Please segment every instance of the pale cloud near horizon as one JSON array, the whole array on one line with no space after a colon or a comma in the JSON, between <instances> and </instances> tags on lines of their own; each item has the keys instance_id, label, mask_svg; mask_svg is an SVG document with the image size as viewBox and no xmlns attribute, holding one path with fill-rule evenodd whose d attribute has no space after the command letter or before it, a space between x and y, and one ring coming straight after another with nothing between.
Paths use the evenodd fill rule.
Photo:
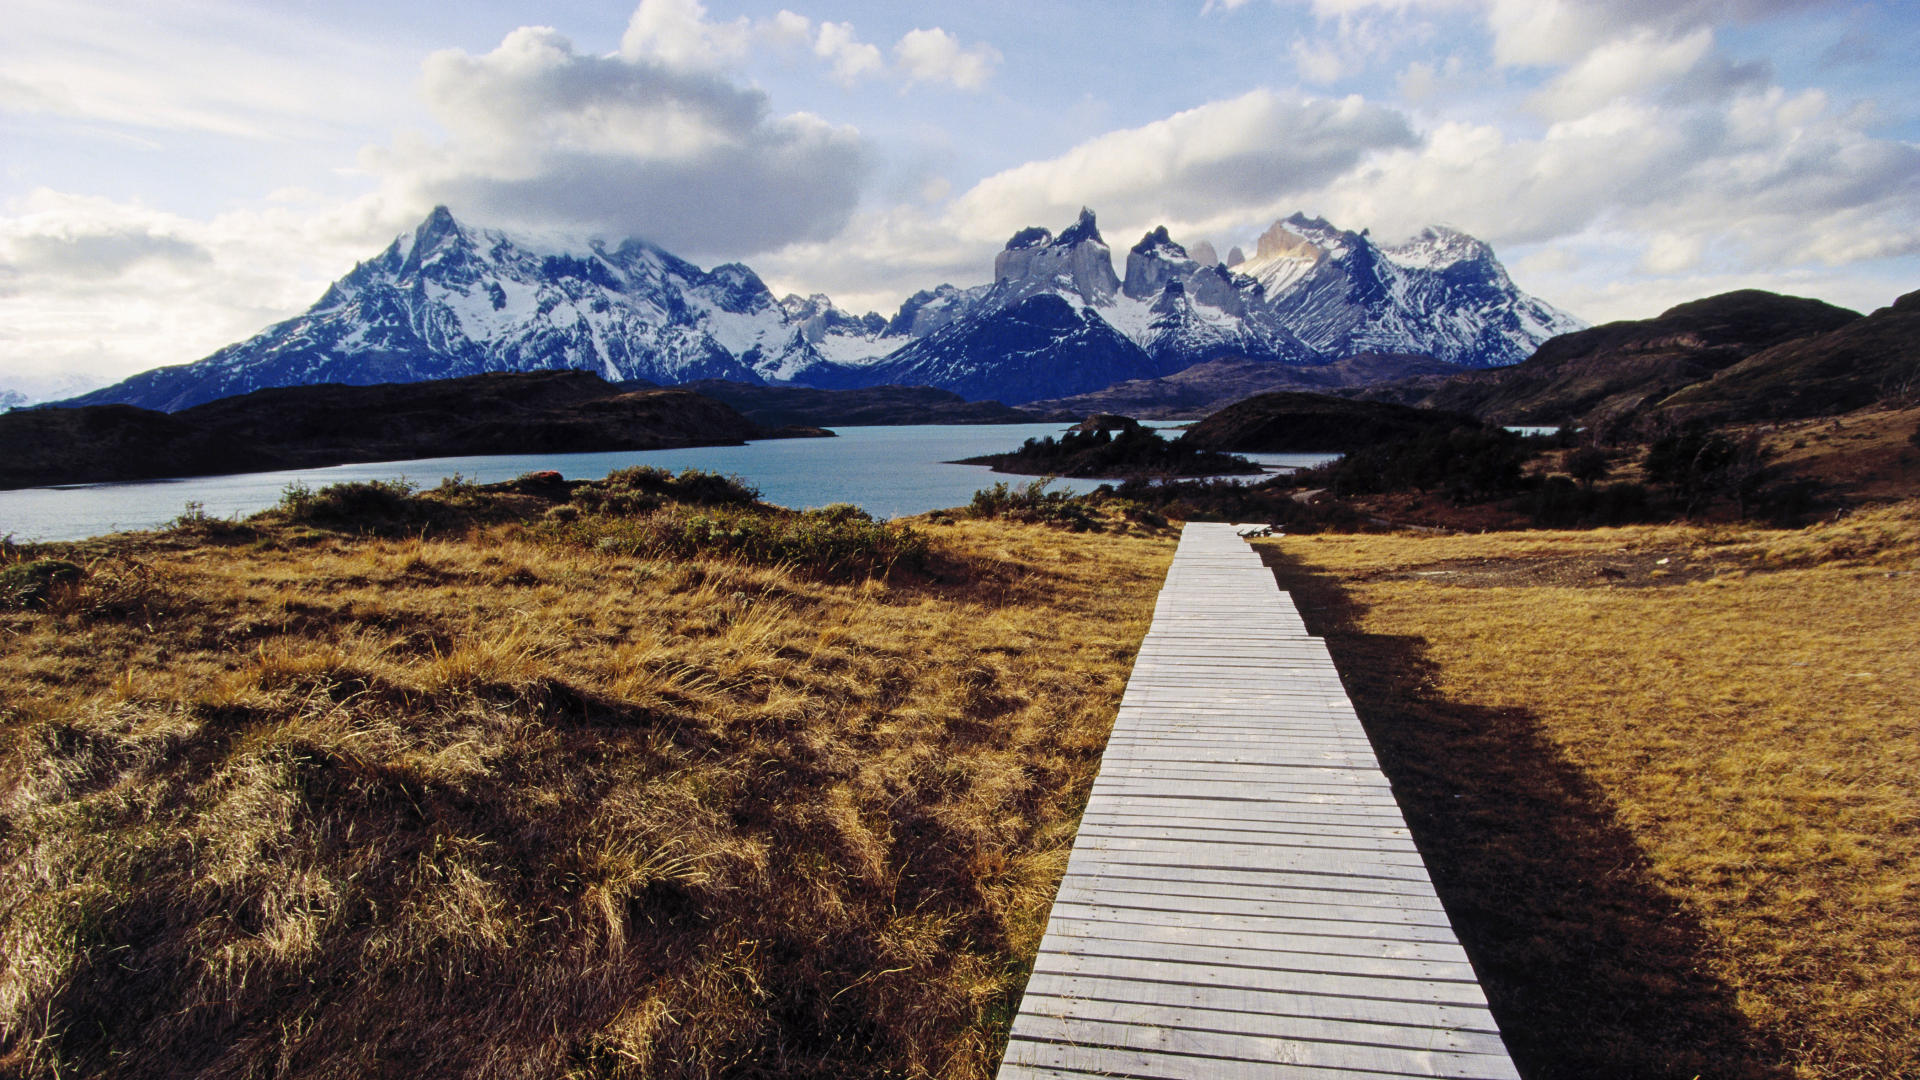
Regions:
<instances>
[{"instance_id":1,"label":"pale cloud near horizon","mask_svg":"<svg viewBox=\"0 0 1920 1080\"><path fill-rule=\"evenodd\" d=\"M158 363L187 362L302 309L356 260L370 257L438 201L481 223L642 235L698 262L745 259L778 290L827 293L849 308L888 310L913 289L984 280L1005 237L1024 225L1065 226L1082 204L1093 207L1118 258L1144 230L1166 223L1178 239L1246 246L1273 219L1298 209L1391 239L1443 221L1495 243L1522 286L1593 320L1647 314L1724 287L1779 287L1868 308L1889 302L1920 254L1920 145L1881 133L1874 109L1815 86L1787 86L1766 57L1730 51L1725 31L1819 7L1813 0L1219 0L1190 8L1195 24L1228 34L1264 12L1295 11L1305 20L1272 42L1278 67L1240 85L966 174L899 165L912 155L832 105L919 110L932 99L1003 108L1032 85L1034 57L1007 39L861 14L716 15L695 0L647 0L622 13L601 51L580 48L563 29L523 25L482 48L439 48L387 73L379 50L359 45L369 78L324 97L325 64L293 53L293 36L222 0L193 0L237 29L232 39L193 43L175 23L153 35L195 64L226 58L251 81L200 86L161 51L140 57L134 28L119 26L105 55L129 74L90 81L89 35L106 35L107 6L81 4L71 26L0 75L0 116L72 118L119 139L165 141L174 130L313 151L313 131L368 131L320 190L261 196L211 213L178 211L129 194L17 189L0 210L0 389L69 368L115 378ZM750 74L772 58L832 91L802 106ZM373 105L373 88L395 86L412 77L405 104ZM355 119L406 114L397 132ZM24 0L50 26L57 9ZM992 132L960 129L945 137L980 140Z\"/></svg>"},{"instance_id":2,"label":"pale cloud near horizon","mask_svg":"<svg viewBox=\"0 0 1920 1080\"><path fill-rule=\"evenodd\" d=\"M392 223L370 199L343 206L291 196L277 205L199 219L100 197L74 195L42 189L14 201L0 219L0 385L39 394L71 394L146 368L194 360L317 302L326 283L391 240Z\"/></svg>"}]
</instances>

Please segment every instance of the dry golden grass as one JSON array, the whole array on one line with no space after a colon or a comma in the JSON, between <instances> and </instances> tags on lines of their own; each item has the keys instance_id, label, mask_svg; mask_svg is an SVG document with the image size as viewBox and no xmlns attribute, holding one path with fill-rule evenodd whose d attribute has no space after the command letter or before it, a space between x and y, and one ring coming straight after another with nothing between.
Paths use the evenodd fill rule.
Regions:
<instances>
[{"instance_id":1,"label":"dry golden grass","mask_svg":"<svg viewBox=\"0 0 1920 1080\"><path fill-rule=\"evenodd\" d=\"M1269 556L1327 634L1471 948L1523 1070L1530 1075L1920 1077L1920 657L1920 503L1908 502L1800 531L1662 527L1461 537L1320 535L1274 541Z\"/></svg>"},{"instance_id":2,"label":"dry golden grass","mask_svg":"<svg viewBox=\"0 0 1920 1080\"><path fill-rule=\"evenodd\" d=\"M560 541L543 528L493 524L449 540L356 538L274 526L227 544L178 536L84 544L57 552L92 570L43 611L0 613L0 1074L12 1076L985 1076L994 1062L1171 547L1171 533L1075 535L1035 526L971 521L926 527L933 549L924 569L847 582L724 559L653 560Z\"/></svg>"}]
</instances>

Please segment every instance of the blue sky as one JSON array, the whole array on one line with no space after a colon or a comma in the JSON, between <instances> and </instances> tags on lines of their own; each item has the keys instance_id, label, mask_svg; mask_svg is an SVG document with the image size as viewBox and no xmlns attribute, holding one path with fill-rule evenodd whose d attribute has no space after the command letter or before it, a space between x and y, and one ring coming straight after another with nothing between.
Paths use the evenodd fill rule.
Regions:
<instances>
[{"instance_id":1,"label":"blue sky","mask_svg":"<svg viewBox=\"0 0 1920 1080\"><path fill-rule=\"evenodd\" d=\"M889 310L914 288L983 281L1005 236L1027 223L1060 228L1086 203L1117 251L1157 224L1226 252L1296 209L1391 240L1441 222L1490 240L1521 286L1591 321L1650 316L1675 303L1736 287L1770 288L1871 310L1920 285L1920 82L1911 73L1920 27L1913 5L1792 0L1210 0L1089 5L983 0L965 5L562 0L452 4L11 1L0 42L0 388L48 395L199 357L307 307L330 282L443 200L462 218L513 227L646 236L698 262L747 261L778 291L826 292L847 308Z\"/></svg>"}]
</instances>

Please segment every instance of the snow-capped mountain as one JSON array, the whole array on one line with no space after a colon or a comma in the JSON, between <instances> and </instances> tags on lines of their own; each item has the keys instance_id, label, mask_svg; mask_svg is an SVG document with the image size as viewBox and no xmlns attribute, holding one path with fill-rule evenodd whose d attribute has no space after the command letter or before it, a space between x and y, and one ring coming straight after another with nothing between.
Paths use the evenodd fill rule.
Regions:
<instances>
[{"instance_id":1,"label":"snow-capped mountain","mask_svg":"<svg viewBox=\"0 0 1920 1080\"><path fill-rule=\"evenodd\" d=\"M121 401L167 411L265 387L329 382L355 384L420 381L499 371L586 369L613 381L642 379L668 385L712 377L754 382L789 376L829 360L852 365L892 351L901 341L884 341L885 319L849 316L823 297L776 299L750 268L729 263L707 271L645 242L536 241L460 224L443 206L377 256L338 280L309 311L195 363L150 371L71 402L78 405Z\"/></svg>"},{"instance_id":2,"label":"snow-capped mountain","mask_svg":"<svg viewBox=\"0 0 1920 1080\"><path fill-rule=\"evenodd\" d=\"M1220 264L1209 244L1192 252L1172 240L1163 225L1148 234L1129 251L1122 297L1108 317L1151 354L1167 375L1193 365L1226 356L1300 364L1318 363L1327 360L1303 344L1288 328L1264 316L1264 293L1258 284Z\"/></svg>"},{"instance_id":3,"label":"snow-capped mountain","mask_svg":"<svg viewBox=\"0 0 1920 1080\"><path fill-rule=\"evenodd\" d=\"M884 383L936 386L971 398L992 397L1010 403L1083 392L1121 380L1162 374L1144 348L1105 316L1114 310L1121 286L1092 212L1083 209L1077 221L1057 236L1041 226L1024 229L1014 235L995 259L995 281L988 287L963 291L944 286L907 316L924 293L910 299L890 328L903 326L914 336L897 351L863 370L817 369L803 376L811 384L837 388Z\"/></svg>"},{"instance_id":4,"label":"snow-capped mountain","mask_svg":"<svg viewBox=\"0 0 1920 1080\"><path fill-rule=\"evenodd\" d=\"M19 391L7 389L0 389L0 414L30 403L31 399Z\"/></svg>"},{"instance_id":5,"label":"snow-capped mountain","mask_svg":"<svg viewBox=\"0 0 1920 1080\"><path fill-rule=\"evenodd\" d=\"M1220 264L1210 246L1183 247L1160 227L1128 251L1122 280L1090 209L1057 236L1040 226L1017 232L995 259L993 283L964 289L948 284L913 294L892 318L844 312L823 295L777 299L751 269L735 262L705 270L645 241L536 240L461 223L444 207L341 279L308 311L194 363L149 371L65 404L127 403L169 410L266 387L324 382L359 384L418 381L498 371L586 369L613 381L642 379L667 385L714 378L838 388L889 384L926 385L1013 403L1098 390L1118 380L1164 376L1219 357L1314 365L1360 351L1425 353L1467 367L1516 362L1547 338L1583 324L1516 289L1485 243L1438 227L1399 247L1379 249L1366 237L1297 215L1270 228L1250 260L1236 249Z\"/></svg>"},{"instance_id":6,"label":"snow-capped mountain","mask_svg":"<svg viewBox=\"0 0 1920 1080\"><path fill-rule=\"evenodd\" d=\"M1403 245L1381 248L1365 234L1338 230L1324 220L1297 214L1274 224L1259 240L1255 256L1233 268L1263 286L1270 316L1318 353L1334 358L1366 352L1423 353L1467 368L1517 364L1550 337L1584 328L1584 322L1517 289L1487 244L1454 230L1432 226Z\"/></svg>"}]
</instances>

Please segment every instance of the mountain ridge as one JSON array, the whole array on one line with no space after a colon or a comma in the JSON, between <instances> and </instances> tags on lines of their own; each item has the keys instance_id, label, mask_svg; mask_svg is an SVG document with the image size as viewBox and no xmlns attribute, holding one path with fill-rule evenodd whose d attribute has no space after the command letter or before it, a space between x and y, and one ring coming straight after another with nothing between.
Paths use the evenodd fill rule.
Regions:
<instances>
[{"instance_id":1,"label":"mountain ridge","mask_svg":"<svg viewBox=\"0 0 1920 1080\"><path fill-rule=\"evenodd\" d=\"M842 311L824 294L778 298L748 265L728 262L706 270L644 240L568 240L521 236L460 222L443 206L335 282L309 310L189 364L157 368L59 405L132 404L169 411L272 386L410 382L506 371L586 370L616 382L642 380L671 385L706 379L839 389L890 384L926 385L1010 404L1093 391L1120 380L1160 377L1225 356L1301 367L1327 363L1355 351L1423 353L1466 368L1512 362L1577 320L1517 290L1485 243L1437 226L1395 249L1298 213L1267 230L1252 261L1203 263L1160 226L1127 251L1124 280L1089 208L1058 234L1038 225L1017 231L995 258L993 283L964 288L946 284L912 294L892 317Z\"/></svg>"}]
</instances>

